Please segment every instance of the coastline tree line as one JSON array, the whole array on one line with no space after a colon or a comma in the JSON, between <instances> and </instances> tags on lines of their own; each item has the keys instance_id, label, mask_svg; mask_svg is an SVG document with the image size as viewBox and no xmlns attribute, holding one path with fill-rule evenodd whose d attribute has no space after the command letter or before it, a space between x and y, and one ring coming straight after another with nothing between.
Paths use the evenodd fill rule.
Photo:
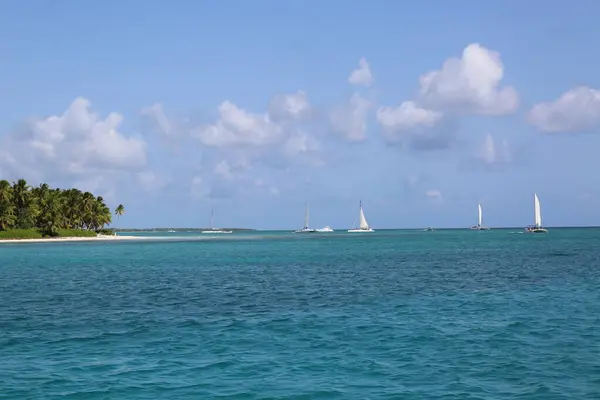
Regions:
<instances>
[{"instance_id":1,"label":"coastline tree line","mask_svg":"<svg viewBox=\"0 0 600 400\"><path fill-rule=\"evenodd\" d=\"M95 196L89 192L83 192L75 188L67 189L50 188L48 184L43 183L36 187L30 187L24 179L20 179L12 184L6 180L0 180L0 231L37 229L42 235L57 236L61 230L74 231L84 231L89 235L106 231L105 227L112 222L112 213L101 196ZM120 216L125 212L123 205L119 205L115 211L115 215Z\"/></svg>"}]
</instances>

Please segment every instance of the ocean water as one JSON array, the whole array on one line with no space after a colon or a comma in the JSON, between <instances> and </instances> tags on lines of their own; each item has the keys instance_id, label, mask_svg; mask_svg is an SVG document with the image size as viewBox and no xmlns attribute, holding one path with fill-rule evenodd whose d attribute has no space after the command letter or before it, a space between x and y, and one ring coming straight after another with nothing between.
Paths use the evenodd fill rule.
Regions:
<instances>
[{"instance_id":1,"label":"ocean water","mask_svg":"<svg viewBox=\"0 0 600 400\"><path fill-rule=\"evenodd\" d=\"M0 399L541 399L600 399L600 229L551 229L548 235L523 234L511 229L479 232L464 230L434 231L379 231L373 234L294 235L287 233L245 233L200 240L195 233L168 234L168 240L146 233L151 239L114 243L0 244Z\"/></svg>"}]
</instances>

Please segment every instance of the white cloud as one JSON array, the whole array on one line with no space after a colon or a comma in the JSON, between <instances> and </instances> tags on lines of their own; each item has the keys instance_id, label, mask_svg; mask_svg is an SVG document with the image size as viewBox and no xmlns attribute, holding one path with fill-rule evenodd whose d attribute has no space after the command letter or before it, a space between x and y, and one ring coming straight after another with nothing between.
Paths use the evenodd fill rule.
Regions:
<instances>
[{"instance_id":1,"label":"white cloud","mask_svg":"<svg viewBox=\"0 0 600 400\"><path fill-rule=\"evenodd\" d=\"M449 110L464 114L497 115L512 113L518 108L519 102L516 90L512 87L499 87L504 75L504 67L498 52L490 50L474 42L463 49L462 58L451 58L445 61L441 69L420 76L420 98L426 106L438 109Z\"/></svg>"},{"instance_id":2,"label":"white cloud","mask_svg":"<svg viewBox=\"0 0 600 400\"><path fill-rule=\"evenodd\" d=\"M442 113L422 108L418 106L412 101L406 101L396 108L390 107L380 107L377 112L376 117L377 121L388 131L393 132L399 132L410 131L417 127L425 127L432 128L442 117Z\"/></svg>"},{"instance_id":3,"label":"white cloud","mask_svg":"<svg viewBox=\"0 0 600 400\"><path fill-rule=\"evenodd\" d=\"M558 133L581 132L600 127L600 90L597 90L581 86L570 90L561 95L558 99L552 102L541 103L534 106L530 111L528 117L529 122L542 132L549 133Z\"/></svg>"},{"instance_id":4,"label":"white cloud","mask_svg":"<svg viewBox=\"0 0 600 400\"><path fill-rule=\"evenodd\" d=\"M283 136L283 132L280 126L272 121L268 114L254 114L238 107L229 101L225 101L219 107L219 119L213 124L195 129L193 135L201 140L205 145L218 147L242 145L252 145L257 146L273 144L281 140Z\"/></svg>"},{"instance_id":5,"label":"white cloud","mask_svg":"<svg viewBox=\"0 0 600 400\"><path fill-rule=\"evenodd\" d=\"M444 149L450 146L454 138L456 132L453 126L447 122L443 123L443 115L441 112L427 109L422 107L411 101L406 101L397 107L382 107L377 111L376 118L382 129L382 133L385 140L392 144L400 144L403 146L409 146L412 150L427 151Z\"/></svg>"},{"instance_id":6,"label":"white cloud","mask_svg":"<svg viewBox=\"0 0 600 400\"><path fill-rule=\"evenodd\" d=\"M373 105L358 93L354 93L351 97L347 105L334 108L330 114L330 121L332 130L350 141L357 142L364 141L366 138L367 124L366 120L369 110Z\"/></svg>"},{"instance_id":7,"label":"white cloud","mask_svg":"<svg viewBox=\"0 0 600 400\"><path fill-rule=\"evenodd\" d=\"M510 163L512 160L512 156L508 142L504 137L498 144L494 139L491 134L488 133L476 153L475 158L487 165L502 164Z\"/></svg>"},{"instance_id":8,"label":"white cloud","mask_svg":"<svg viewBox=\"0 0 600 400\"><path fill-rule=\"evenodd\" d=\"M233 179L234 175L232 171L231 167L227 161L226 160L222 160L222 161L218 163L214 169L215 174L220 177L224 179L229 180Z\"/></svg>"},{"instance_id":9,"label":"white cloud","mask_svg":"<svg viewBox=\"0 0 600 400\"><path fill-rule=\"evenodd\" d=\"M23 124L21 128L6 135L3 139L0 147L4 150L5 157L0 158L0 163L4 163L4 167L19 176L32 176L29 172L35 169L39 173L33 177L40 180L50 173L60 175L78 175L82 174L121 171L140 171L146 166L146 143L140 138L127 136L117 131L123 120L123 115L113 112L103 119L90 110L90 103L86 98L78 97L61 116L33 119ZM17 161L9 154L20 154Z\"/></svg>"},{"instance_id":10,"label":"white cloud","mask_svg":"<svg viewBox=\"0 0 600 400\"><path fill-rule=\"evenodd\" d=\"M364 57L359 60L359 65L357 69L353 70L348 78L348 82L351 84L356 85L370 86L373 81L373 77L367 60Z\"/></svg>"},{"instance_id":11,"label":"white cloud","mask_svg":"<svg viewBox=\"0 0 600 400\"><path fill-rule=\"evenodd\" d=\"M310 103L306 94L302 91L299 91L291 94L284 94L276 95L271 101L269 105L269 115L272 119L283 118L303 118L310 109Z\"/></svg>"}]
</instances>

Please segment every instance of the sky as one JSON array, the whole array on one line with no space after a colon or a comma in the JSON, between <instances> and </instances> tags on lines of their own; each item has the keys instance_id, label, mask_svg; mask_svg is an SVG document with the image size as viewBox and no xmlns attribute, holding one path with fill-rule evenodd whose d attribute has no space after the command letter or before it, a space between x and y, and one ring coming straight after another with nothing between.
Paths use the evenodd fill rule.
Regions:
<instances>
[{"instance_id":1,"label":"sky","mask_svg":"<svg viewBox=\"0 0 600 400\"><path fill-rule=\"evenodd\" d=\"M482 203L484 226L524 226L533 222L533 193L539 194L545 226L600 225L600 134L600 53L592 46L600 41L600 2L589 0L558 2L495 0L341 2L305 0L211 1L143 1L6 0L0 18L0 179L25 178L32 186L45 182L55 187L76 187L103 196L112 208L122 202L127 211L118 224L128 227L206 227L213 207L217 226L265 229L292 229L302 227L305 201L309 201L311 227L349 228L356 221L360 200L372 228L468 227L476 223L478 202Z\"/></svg>"}]
</instances>

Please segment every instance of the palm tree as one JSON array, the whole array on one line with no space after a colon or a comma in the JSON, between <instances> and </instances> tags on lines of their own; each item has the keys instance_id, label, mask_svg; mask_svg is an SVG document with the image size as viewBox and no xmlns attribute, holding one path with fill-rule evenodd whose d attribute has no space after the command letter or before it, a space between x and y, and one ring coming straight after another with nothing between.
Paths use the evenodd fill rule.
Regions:
<instances>
[{"instance_id":1,"label":"palm tree","mask_svg":"<svg viewBox=\"0 0 600 400\"><path fill-rule=\"evenodd\" d=\"M7 180L0 180L0 230L6 230L13 226L15 222L14 207L12 200L13 200L13 193L12 188L10 184Z\"/></svg>"},{"instance_id":2,"label":"palm tree","mask_svg":"<svg viewBox=\"0 0 600 400\"><path fill-rule=\"evenodd\" d=\"M57 234L59 229L82 229L99 231L112 222L112 216L111 211L101 196L96 197L90 192L83 192L77 189L52 189L46 182L32 189L23 178L11 185L7 180L0 180L0 230L5 230L19 228L36 228L47 234L53 235ZM120 216L126 212L122 204L118 206L115 215Z\"/></svg>"},{"instance_id":3,"label":"palm tree","mask_svg":"<svg viewBox=\"0 0 600 400\"><path fill-rule=\"evenodd\" d=\"M13 203L16 209L16 228L29 228L34 224L35 210L32 200L32 191L31 193L30 188L25 179L19 179L18 181L13 183Z\"/></svg>"},{"instance_id":4,"label":"palm tree","mask_svg":"<svg viewBox=\"0 0 600 400\"><path fill-rule=\"evenodd\" d=\"M121 204L119 204L115 210L114 214L117 216L117 222L116 224L117 226L120 216L122 216L125 212L126 211L123 205Z\"/></svg>"}]
</instances>

